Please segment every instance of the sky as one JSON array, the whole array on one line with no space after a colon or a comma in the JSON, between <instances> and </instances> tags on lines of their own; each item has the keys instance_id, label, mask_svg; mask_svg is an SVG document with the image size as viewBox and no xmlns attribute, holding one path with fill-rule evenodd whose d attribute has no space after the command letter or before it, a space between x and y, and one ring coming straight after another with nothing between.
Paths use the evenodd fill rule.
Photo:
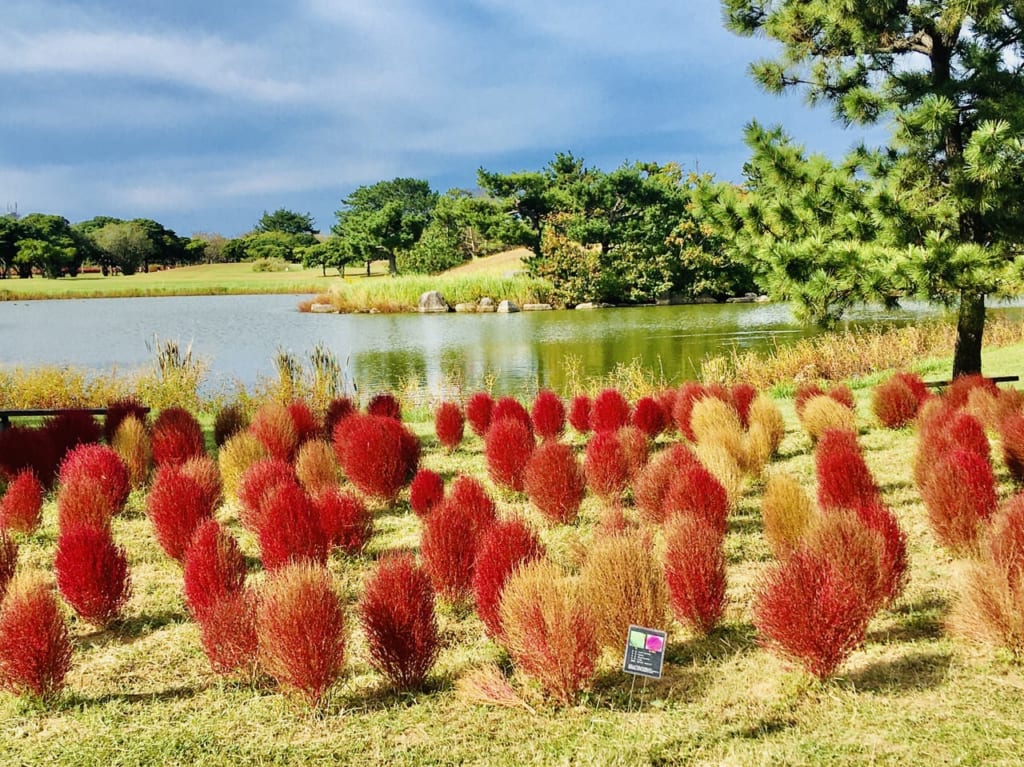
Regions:
<instances>
[{"instance_id":1,"label":"sky","mask_svg":"<svg viewBox=\"0 0 1024 767\"><path fill-rule=\"evenodd\" d=\"M747 73L749 63L776 51L767 40L738 37L724 29L718 0L633 0L627 3L574 0L255 0L243 3L149 0L2 0L0 33L0 206L62 215L74 222L98 215L153 218L184 236L203 231L235 236L251 229L263 212L284 208L312 215L320 229L329 230L342 199L358 186L401 176L427 179L435 190L474 188L477 168L503 172L539 169L563 150L607 171L633 161L673 162L729 180L740 180L747 153L741 130L750 119L783 126L809 149L838 157L866 136L835 124L827 107L808 107L797 94L781 97L760 92Z\"/></svg>"}]
</instances>

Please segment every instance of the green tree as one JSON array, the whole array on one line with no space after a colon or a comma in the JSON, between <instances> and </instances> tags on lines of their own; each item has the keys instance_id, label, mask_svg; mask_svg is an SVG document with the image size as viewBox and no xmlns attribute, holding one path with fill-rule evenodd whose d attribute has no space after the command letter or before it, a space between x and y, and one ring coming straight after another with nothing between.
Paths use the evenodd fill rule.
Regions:
<instances>
[{"instance_id":1,"label":"green tree","mask_svg":"<svg viewBox=\"0 0 1024 767\"><path fill-rule=\"evenodd\" d=\"M386 257L391 275L397 274L397 258L399 253L408 251L417 243L428 224L437 201L437 194L431 190L428 181L409 178L397 178L390 181L382 181L358 188L342 201L342 207L336 213L337 222L331 230L342 242L344 248L356 258L367 263L367 271L371 261Z\"/></svg>"},{"instance_id":2,"label":"green tree","mask_svg":"<svg viewBox=\"0 0 1024 767\"><path fill-rule=\"evenodd\" d=\"M18 269L20 276L31 276L31 268L38 268L45 277L53 278L62 276L64 269L70 266L74 258L74 249L69 247L63 247L51 241L32 238L24 238L18 241L18 252L15 258L15 265Z\"/></svg>"},{"instance_id":3,"label":"green tree","mask_svg":"<svg viewBox=\"0 0 1024 767\"><path fill-rule=\"evenodd\" d=\"M264 212L254 229L255 232L282 232L294 235L313 235L317 234L314 220L309 213L302 214L282 208L270 213Z\"/></svg>"},{"instance_id":4,"label":"green tree","mask_svg":"<svg viewBox=\"0 0 1024 767\"><path fill-rule=\"evenodd\" d=\"M15 258L17 254L17 243L20 236L20 228L16 217L9 214L0 217L0 279L7 278L9 269L13 268Z\"/></svg>"},{"instance_id":5,"label":"green tree","mask_svg":"<svg viewBox=\"0 0 1024 767\"><path fill-rule=\"evenodd\" d=\"M506 242L505 237L508 231L508 219L501 204L496 200L483 196L475 196L467 190L453 189L439 197L431 215L430 222L413 248L400 254L398 265L403 272L438 273L472 259L492 254L517 243Z\"/></svg>"},{"instance_id":6,"label":"green tree","mask_svg":"<svg viewBox=\"0 0 1024 767\"><path fill-rule=\"evenodd\" d=\"M73 275L77 273L82 257L77 239L67 219L54 214L31 213L18 220L19 236L15 264L21 278L31 277L33 268L37 269L46 277L60 277L66 272ZM38 243L45 243L51 247L43 247Z\"/></svg>"},{"instance_id":7,"label":"green tree","mask_svg":"<svg viewBox=\"0 0 1024 767\"><path fill-rule=\"evenodd\" d=\"M765 35L783 44L780 57L752 65L754 78L769 91L802 90L810 103L830 103L837 119L848 124L868 124L889 119L894 127L889 147L877 152L859 151L859 159L872 182L871 192L880 238L904 249L905 259L901 272L909 287L928 297L959 305L953 375L980 371L986 295L1020 287L1012 266L1021 238L1024 167L1024 80L1020 65L1024 35L1024 6L1017 2L990 0L863 0L859 2L832 2L828 0L723 0L728 27L742 35Z\"/></svg>"},{"instance_id":8,"label":"green tree","mask_svg":"<svg viewBox=\"0 0 1024 767\"><path fill-rule=\"evenodd\" d=\"M136 222L122 222L120 223L109 223L92 232L92 239L101 251L104 265L118 270L125 275L135 274L142 264L146 264L154 258L157 248L146 228Z\"/></svg>"}]
</instances>

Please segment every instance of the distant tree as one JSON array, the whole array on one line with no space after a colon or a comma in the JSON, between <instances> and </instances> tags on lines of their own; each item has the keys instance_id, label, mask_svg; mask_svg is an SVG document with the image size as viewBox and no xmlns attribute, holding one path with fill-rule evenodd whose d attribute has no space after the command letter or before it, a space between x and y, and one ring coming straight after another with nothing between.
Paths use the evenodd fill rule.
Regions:
<instances>
[{"instance_id":1,"label":"distant tree","mask_svg":"<svg viewBox=\"0 0 1024 767\"><path fill-rule=\"evenodd\" d=\"M469 260L494 253L517 244L506 242L504 238L508 230L508 218L499 202L488 197L476 196L463 189L453 189L440 196L432 212L430 221L416 245L399 256L398 265L402 271L429 273L440 272Z\"/></svg>"},{"instance_id":2,"label":"distant tree","mask_svg":"<svg viewBox=\"0 0 1024 767\"><path fill-rule=\"evenodd\" d=\"M255 232L282 232L294 235L308 234L313 235L317 234L314 221L309 213L302 214L281 208L271 213L264 212L254 229Z\"/></svg>"},{"instance_id":3,"label":"distant tree","mask_svg":"<svg viewBox=\"0 0 1024 767\"><path fill-rule=\"evenodd\" d=\"M400 252L407 252L417 243L428 224L437 201L437 194L431 190L428 181L409 178L398 178L360 187L342 201L342 208L335 212L337 221L332 230L352 256L367 263L368 269L370 261L387 258L391 275L397 274L397 257Z\"/></svg>"},{"instance_id":4,"label":"distant tree","mask_svg":"<svg viewBox=\"0 0 1024 767\"><path fill-rule=\"evenodd\" d=\"M206 263L222 263L227 261L224 251L229 239L220 234L213 232L197 232L192 234L191 238L192 242L203 242L202 255L202 261Z\"/></svg>"},{"instance_id":5,"label":"distant tree","mask_svg":"<svg viewBox=\"0 0 1024 767\"><path fill-rule=\"evenodd\" d=\"M102 253L105 272L107 267L115 268L125 275L135 274L143 264L148 264L154 257L157 251L157 247L146 228L136 222L124 222L120 223L110 223L92 232L92 238Z\"/></svg>"},{"instance_id":6,"label":"distant tree","mask_svg":"<svg viewBox=\"0 0 1024 767\"><path fill-rule=\"evenodd\" d=\"M143 228L153 245L153 250L138 267L143 273L148 271L150 263L159 263L167 266L171 266L189 262L189 256L186 250L187 238L181 238L174 231L151 219L138 218L128 222Z\"/></svg>"},{"instance_id":7,"label":"distant tree","mask_svg":"<svg viewBox=\"0 0 1024 767\"><path fill-rule=\"evenodd\" d=\"M33 268L38 269L45 277L59 277L66 273L76 274L81 261L81 256L75 235L67 219L57 215L37 213L31 213L18 220L19 237L15 265L21 278L31 277ZM44 243L51 247L44 247L39 243Z\"/></svg>"},{"instance_id":8,"label":"distant tree","mask_svg":"<svg viewBox=\"0 0 1024 767\"><path fill-rule=\"evenodd\" d=\"M8 277L8 272L14 265L14 261L17 254L17 242L20 237L20 229L17 218L9 214L0 217L0 279Z\"/></svg>"}]
</instances>

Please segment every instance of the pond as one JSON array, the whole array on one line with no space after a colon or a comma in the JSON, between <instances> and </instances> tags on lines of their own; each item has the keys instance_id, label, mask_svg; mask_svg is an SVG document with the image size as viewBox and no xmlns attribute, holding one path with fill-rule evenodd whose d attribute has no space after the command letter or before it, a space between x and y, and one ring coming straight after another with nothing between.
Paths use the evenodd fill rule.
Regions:
<instances>
[{"instance_id":1,"label":"pond","mask_svg":"<svg viewBox=\"0 0 1024 767\"><path fill-rule=\"evenodd\" d=\"M237 381L250 386L260 378L275 376L273 357L278 350L290 351L307 364L309 352L320 342L333 352L362 390L396 388L413 378L433 391L453 379L473 388L490 379L497 392L519 392L545 385L562 391L569 367L586 376L602 374L637 359L672 382L696 376L703 357L738 349L763 349L816 333L815 329L796 324L785 304L729 304L498 314L396 315L322 315L297 312L297 295L261 295L0 302L0 365L72 365L95 371L134 371L152 363L154 338L192 345L193 352L210 364L209 387L218 388ZM906 323L941 315L941 310L921 303L894 312L868 307L853 311L845 326ZM1019 307L1000 310L1024 317Z\"/></svg>"}]
</instances>

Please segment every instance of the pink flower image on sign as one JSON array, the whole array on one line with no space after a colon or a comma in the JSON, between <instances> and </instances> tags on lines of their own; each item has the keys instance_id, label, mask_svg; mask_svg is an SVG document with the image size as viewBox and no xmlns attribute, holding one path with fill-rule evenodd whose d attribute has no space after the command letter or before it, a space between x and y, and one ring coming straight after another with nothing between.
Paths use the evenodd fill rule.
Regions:
<instances>
[{"instance_id":1,"label":"pink flower image on sign","mask_svg":"<svg viewBox=\"0 0 1024 767\"><path fill-rule=\"evenodd\" d=\"M656 635L648 635L646 639L646 650L653 652L660 652L664 646L664 642L662 638Z\"/></svg>"}]
</instances>

